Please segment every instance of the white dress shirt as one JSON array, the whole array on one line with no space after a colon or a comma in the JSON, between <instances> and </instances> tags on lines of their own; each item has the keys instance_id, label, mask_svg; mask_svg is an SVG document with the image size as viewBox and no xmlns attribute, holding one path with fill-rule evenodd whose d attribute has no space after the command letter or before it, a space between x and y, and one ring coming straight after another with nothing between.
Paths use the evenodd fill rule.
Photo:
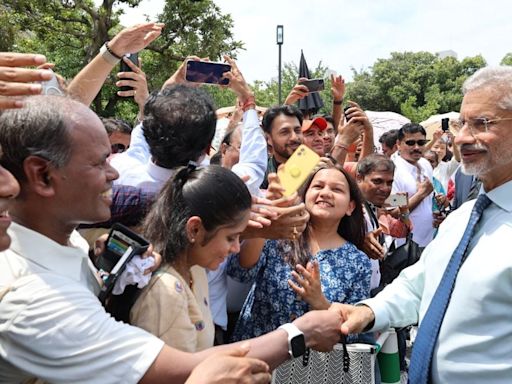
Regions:
<instances>
[{"instance_id":1,"label":"white dress shirt","mask_svg":"<svg viewBox=\"0 0 512 384\"><path fill-rule=\"evenodd\" d=\"M394 175L394 181L392 187L392 193L407 192L410 199L417 191L417 179L428 178L432 183L432 168L429 162L423 158L419 158L418 164L421 170L421 175L418 175L418 167L404 160L401 156L397 156L394 161L396 167ZM434 233L432 207L432 200L433 192L430 195L424 198L410 214L410 219L413 224L413 240L418 243L420 247L424 247L428 245L432 239ZM400 239L396 241L398 246L406 242Z\"/></svg>"},{"instance_id":2,"label":"white dress shirt","mask_svg":"<svg viewBox=\"0 0 512 384\"><path fill-rule=\"evenodd\" d=\"M138 383L163 348L162 341L142 330L116 321L104 310L95 294L100 290L96 279L89 268L88 247L85 241L77 232L73 232L70 241L71 246L63 246L36 232L14 223L9 230L12 241L10 249L0 253L0 291L7 290L0 302L0 383L18 383L33 377L52 383Z\"/></svg>"},{"instance_id":3,"label":"white dress shirt","mask_svg":"<svg viewBox=\"0 0 512 384\"><path fill-rule=\"evenodd\" d=\"M470 383L503 384L512 382L512 258L508 249L512 235L512 180L487 193L492 203L484 212L468 247L469 255L459 271L451 298L442 324L434 353L432 371L433 383L465 384ZM375 316L374 330L420 323L428 308L450 258L459 243L468 222L475 200L466 203L449 215L441 225L437 236L425 250L420 260L414 265L404 270L397 279L374 298L362 301L373 309Z\"/></svg>"}]
</instances>

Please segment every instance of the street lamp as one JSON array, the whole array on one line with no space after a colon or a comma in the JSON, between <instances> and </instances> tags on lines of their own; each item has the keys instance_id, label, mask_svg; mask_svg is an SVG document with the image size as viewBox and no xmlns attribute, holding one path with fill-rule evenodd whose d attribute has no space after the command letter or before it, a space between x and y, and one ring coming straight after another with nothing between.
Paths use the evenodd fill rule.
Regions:
<instances>
[{"instance_id":1,"label":"street lamp","mask_svg":"<svg viewBox=\"0 0 512 384\"><path fill-rule=\"evenodd\" d=\"M276 40L278 47L278 97L279 105L281 105L282 101L281 87L282 83L281 72L281 47L283 43L284 36L283 29L283 25L277 25L276 34Z\"/></svg>"}]
</instances>

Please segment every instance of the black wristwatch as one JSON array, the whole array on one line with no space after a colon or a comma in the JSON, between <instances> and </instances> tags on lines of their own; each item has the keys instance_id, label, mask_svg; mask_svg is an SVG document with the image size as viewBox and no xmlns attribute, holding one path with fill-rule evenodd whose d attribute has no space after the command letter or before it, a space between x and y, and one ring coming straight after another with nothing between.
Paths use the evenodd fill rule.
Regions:
<instances>
[{"instance_id":1,"label":"black wristwatch","mask_svg":"<svg viewBox=\"0 0 512 384\"><path fill-rule=\"evenodd\" d=\"M295 325L291 323L286 324L282 325L277 329L282 329L286 331L288 335L288 349L289 355L294 358L301 356L305 353L306 349L306 345L304 335Z\"/></svg>"}]
</instances>

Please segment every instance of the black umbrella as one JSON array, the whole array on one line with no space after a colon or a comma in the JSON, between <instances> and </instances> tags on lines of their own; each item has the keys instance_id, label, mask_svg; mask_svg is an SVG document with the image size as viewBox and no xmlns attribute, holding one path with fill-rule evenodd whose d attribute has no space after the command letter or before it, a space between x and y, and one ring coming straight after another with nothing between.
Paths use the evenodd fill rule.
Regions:
<instances>
[{"instance_id":1,"label":"black umbrella","mask_svg":"<svg viewBox=\"0 0 512 384\"><path fill-rule=\"evenodd\" d=\"M309 94L304 98L299 101L299 108L303 113L312 115L317 113L320 108L324 105L323 101L318 92L314 92ZM299 78L305 78L310 79L310 74L302 49L301 54L299 68Z\"/></svg>"}]
</instances>

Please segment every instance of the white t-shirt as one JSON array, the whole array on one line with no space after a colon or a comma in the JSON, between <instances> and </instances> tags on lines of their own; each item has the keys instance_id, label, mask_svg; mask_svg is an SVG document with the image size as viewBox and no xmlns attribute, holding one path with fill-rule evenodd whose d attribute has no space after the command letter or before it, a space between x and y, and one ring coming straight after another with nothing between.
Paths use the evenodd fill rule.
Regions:
<instances>
[{"instance_id":1,"label":"white t-shirt","mask_svg":"<svg viewBox=\"0 0 512 384\"><path fill-rule=\"evenodd\" d=\"M0 383L16 383L35 377L54 383L137 383L152 364L165 344L161 340L140 329L116 321L104 310L95 294L100 290L97 281L90 269L86 242L77 232L73 232L70 241L71 246L63 246L40 234L13 222L9 231L12 241L10 249L0 253L0 290L8 289L0 302Z\"/></svg>"},{"instance_id":2,"label":"white t-shirt","mask_svg":"<svg viewBox=\"0 0 512 384\"><path fill-rule=\"evenodd\" d=\"M432 168L429 162L423 158L419 158L418 164L421 170L421 175L418 175L418 168L414 165L404 160L401 156L397 156L394 161L396 167L394 176L394 180L392 188L392 193L403 192L407 192L410 199L417 191L417 183L418 177L427 178L432 182ZM423 199L419 204L410 214L410 219L413 224L413 240L418 243L420 247L424 247L429 244L433 237L434 230L433 226L432 201L433 193ZM406 240L397 240L397 245L403 244Z\"/></svg>"}]
</instances>

